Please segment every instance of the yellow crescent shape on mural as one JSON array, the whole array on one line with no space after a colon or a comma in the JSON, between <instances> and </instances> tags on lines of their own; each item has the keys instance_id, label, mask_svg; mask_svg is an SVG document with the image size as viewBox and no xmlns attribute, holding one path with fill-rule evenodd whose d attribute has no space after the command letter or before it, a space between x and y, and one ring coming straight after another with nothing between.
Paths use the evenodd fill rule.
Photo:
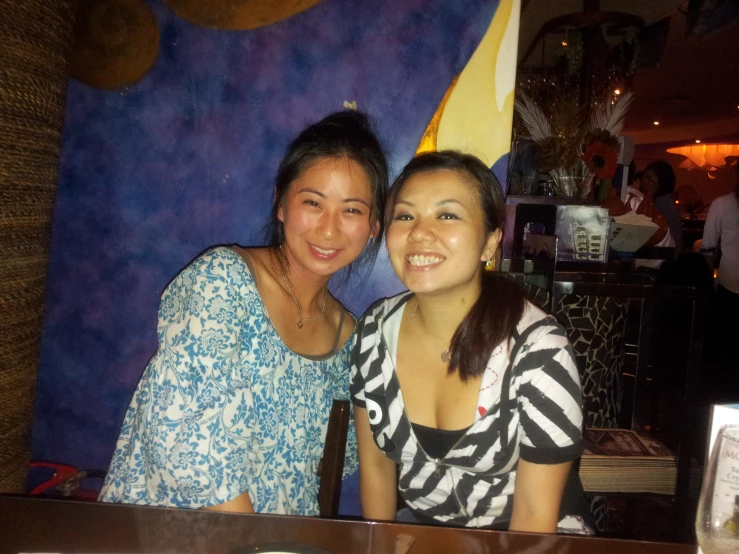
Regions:
<instances>
[{"instance_id":1,"label":"yellow crescent shape on mural","mask_svg":"<svg viewBox=\"0 0 739 554\"><path fill-rule=\"evenodd\" d=\"M321 0L242 0L238 1L230 0L165 0L165 2L175 14L195 24L207 27L229 30L248 30L266 26L289 18L318 4Z\"/></svg>"},{"instance_id":2,"label":"yellow crescent shape on mural","mask_svg":"<svg viewBox=\"0 0 739 554\"><path fill-rule=\"evenodd\" d=\"M437 136L440 122L444 109L460 76L456 76L447 90L443 98L429 124L420 142L416 153L432 152L437 150Z\"/></svg>"},{"instance_id":3,"label":"yellow crescent shape on mural","mask_svg":"<svg viewBox=\"0 0 739 554\"><path fill-rule=\"evenodd\" d=\"M434 150L455 149L474 154L481 158L488 166L492 166L499 158L510 151L520 8L520 0L501 0L491 23L477 48L459 76L452 82L421 139L417 153Z\"/></svg>"}]
</instances>

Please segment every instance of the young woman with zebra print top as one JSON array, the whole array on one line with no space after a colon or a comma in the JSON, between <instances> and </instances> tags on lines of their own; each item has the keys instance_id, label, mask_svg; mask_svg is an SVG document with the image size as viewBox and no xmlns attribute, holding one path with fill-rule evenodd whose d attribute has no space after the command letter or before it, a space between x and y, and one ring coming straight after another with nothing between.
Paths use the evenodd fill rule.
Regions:
<instances>
[{"instance_id":1,"label":"young woman with zebra print top","mask_svg":"<svg viewBox=\"0 0 739 554\"><path fill-rule=\"evenodd\" d=\"M406 166L391 189L386 211L387 247L394 270L409 292L374 303L360 320L352 360L352 394L359 445L361 502L365 519L396 520L396 481L413 520L431 524L541 532L556 532L562 498L577 498L578 478L570 469L572 460L581 454L581 388L573 353L562 326L525 300L511 280L490 270L499 247L504 226L504 200L498 182L488 168L475 157L449 151L419 155Z\"/></svg>"}]
</instances>

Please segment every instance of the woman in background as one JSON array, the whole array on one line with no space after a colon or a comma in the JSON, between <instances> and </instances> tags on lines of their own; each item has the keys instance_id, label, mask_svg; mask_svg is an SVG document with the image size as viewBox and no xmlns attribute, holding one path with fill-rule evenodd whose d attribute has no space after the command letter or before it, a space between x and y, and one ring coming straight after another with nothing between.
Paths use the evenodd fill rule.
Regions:
<instances>
[{"instance_id":1,"label":"woman in background","mask_svg":"<svg viewBox=\"0 0 739 554\"><path fill-rule=\"evenodd\" d=\"M205 252L181 272L164 291L159 310L158 349L143 374L128 409L101 494L101 501L247 512L317 515L318 465L322 455L332 400L348 398L349 362L354 319L328 291L328 281L339 269L373 261L382 237L382 217L388 177L385 156L364 115L349 110L331 115L304 130L290 145L277 173L271 221L271 246L261 248L219 247ZM353 448L347 448L347 465L352 466Z\"/></svg>"},{"instance_id":2,"label":"woman in background","mask_svg":"<svg viewBox=\"0 0 739 554\"><path fill-rule=\"evenodd\" d=\"M484 164L472 156L448 151L419 155L406 166L391 189L386 210L386 242L393 269L409 291L373 304L359 322L353 355L351 388L359 446L361 503L365 519L388 520L396 519L396 470L399 474L399 490L415 521L430 524L554 533L562 515L588 512L576 473L571 480L571 462L581 454L581 388L573 353L563 327L527 301L513 282L492 270L504 228L504 200L497 180Z\"/></svg>"},{"instance_id":3,"label":"woman in background","mask_svg":"<svg viewBox=\"0 0 739 554\"><path fill-rule=\"evenodd\" d=\"M647 243L648 246L675 247L679 254L682 250L682 234L680 214L675 202L674 193L676 181L674 170L670 164L664 161L657 161L648 165L642 173L639 187L639 191L634 191L633 195L627 199L627 204L632 210L650 217L660 228Z\"/></svg>"}]
</instances>

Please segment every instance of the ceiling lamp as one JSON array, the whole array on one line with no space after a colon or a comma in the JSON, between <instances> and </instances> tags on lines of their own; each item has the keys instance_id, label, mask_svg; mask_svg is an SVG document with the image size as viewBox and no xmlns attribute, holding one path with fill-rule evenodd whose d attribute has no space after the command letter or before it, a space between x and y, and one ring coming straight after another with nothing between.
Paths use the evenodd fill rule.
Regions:
<instances>
[{"instance_id":1,"label":"ceiling lamp","mask_svg":"<svg viewBox=\"0 0 739 554\"><path fill-rule=\"evenodd\" d=\"M739 156L739 144L705 144L702 143L666 149L668 153L681 155L687 158L678 166L684 169L705 168L709 170L726 165L726 157L734 157Z\"/></svg>"}]
</instances>

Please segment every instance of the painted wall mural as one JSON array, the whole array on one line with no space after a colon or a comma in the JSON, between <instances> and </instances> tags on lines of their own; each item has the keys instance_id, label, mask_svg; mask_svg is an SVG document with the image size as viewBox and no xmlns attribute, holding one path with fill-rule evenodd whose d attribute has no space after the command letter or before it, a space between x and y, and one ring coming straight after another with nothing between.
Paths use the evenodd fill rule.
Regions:
<instances>
[{"instance_id":1,"label":"painted wall mural","mask_svg":"<svg viewBox=\"0 0 739 554\"><path fill-rule=\"evenodd\" d=\"M143 0L78 0L70 65L70 72L72 76L83 83L99 88L112 90L138 82L152 67L157 57L159 49L159 28L154 14Z\"/></svg>"},{"instance_id":2,"label":"painted wall mural","mask_svg":"<svg viewBox=\"0 0 739 554\"><path fill-rule=\"evenodd\" d=\"M477 48L461 73L453 80L435 113L418 147L418 153L446 149L460 149L474 154L491 166L502 185L507 183L507 163L511 140L520 8L520 1L501 2Z\"/></svg>"},{"instance_id":3,"label":"painted wall mural","mask_svg":"<svg viewBox=\"0 0 739 554\"><path fill-rule=\"evenodd\" d=\"M231 0L209 0L205 3L201 0L165 0L166 4L179 16L195 24L221 29L232 30L249 30L269 25L293 16L317 4L320 0L243 0L235 2Z\"/></svg>"},{"instance_id":4,"label":"painted wall mural","mask_svg":"<svg viewBox=\"0 0 739 554\"><path fill-rule=\"evenodd\" d=\"M349 103L370 115L389 155L393 175L420 149L454 147L480 155L503 179L510 140L518 26L519 0L331 0L292 2L190 2L186 0L147 1L159 30L159 50L151 68L137 82L109 91L70 80L51 250L33 446L34 457L90 468L106 468L132 391L156 346L156 315L160 293L177 272L202 251L216 244L261 244L272 195L272 180L286 144L304 126ZM375 299L401 290L386 257L381 255L368 280L334 287L337 296L358 316ZM243 6L209 18L201 5Z\"/></svg>"}]
</instances>

